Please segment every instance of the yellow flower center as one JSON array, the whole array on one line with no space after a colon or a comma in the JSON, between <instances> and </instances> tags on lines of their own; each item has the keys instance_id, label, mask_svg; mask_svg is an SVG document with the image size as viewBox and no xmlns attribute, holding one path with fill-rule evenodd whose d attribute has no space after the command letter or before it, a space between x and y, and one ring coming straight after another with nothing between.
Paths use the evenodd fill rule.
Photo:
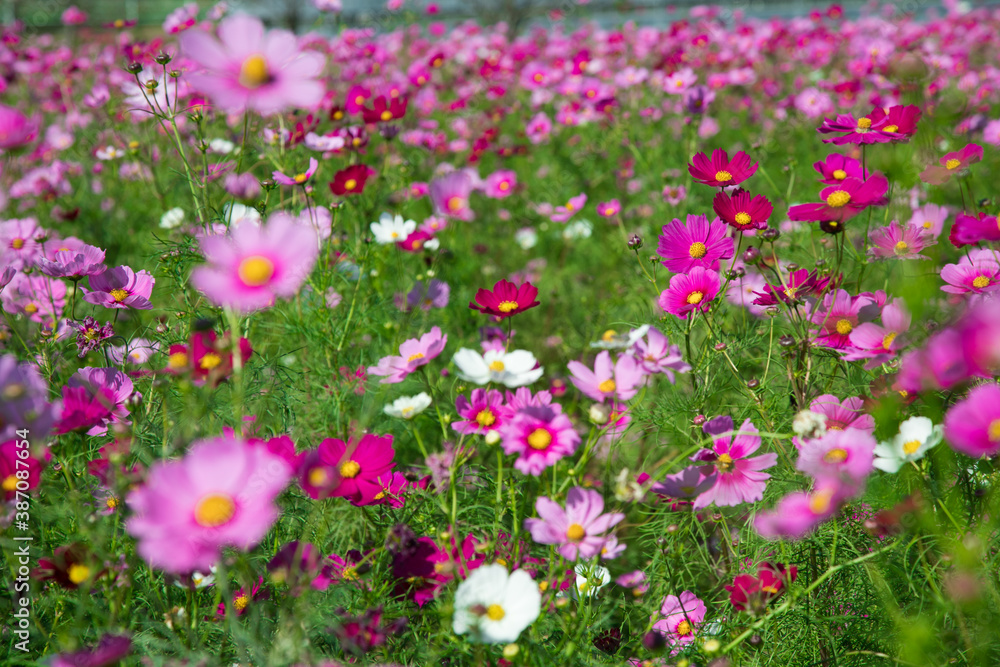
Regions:
<instances>
[{"instance_id":1,"label":"yellow flower center","mask_svg":"<svg viewBox=\"0 0 1000 667\"><path fill-rule=\"evenodd\" d=\"M616 384L614 379L607 379L598 384L598 389L603 393L607 393L614 392L616 388Z\"/></svg>"},{"instance_id":2,"label":"yellow flower center","mask_svg":"<svg viewBox=\"0 0 1000 667\"><path fill-rule=\"evenodd\" d=\"M26 242L25 239L19 238L15 238L11 243L11 247L16 250L19 250L23 248Z\"/></svg>"},{"instance_id":3,"label":"yellow flower center","mask_svg":"<svg viewBox=\"0 0 1000 667\"><path fill-rule=\"evenodd\" d=\"M108 293L115 299L115 301L120 303L124 301L130 294L124 289L117 288L112 290Z\"/></svg>"},{"instance_id":4,"label":"yellow flower center","mask_svg":"<svg viewBox=\"0 0 1000 667\"><path fill-rule=\"evenodd\" d=\"M829 195L826 201L827 205L833 208L839 208L848 204L851 200L851 196L848 192L841 190L837 190Z\"/></svg>"},{"instance_id":5,"label":"yellow flower center","mask_svg":"<svg viewBox=\"0 0 1000 667\"><path fill-rule=\"evenodd\" d=\"M202 499L198 504L195 511L195 520L201 526L209 528L215 528L226 524L233 518L236 508L235 504L230 496L223 494L210 494Z\"/></svg>"},{"instance_id":6,"label":"yellow flower center","mask_svg":"<svg viewBox=\"0 0 1000 667\"><path fill-rule=\"evenodd\" d=\"M947 170L953 170L959 167L962 161L953 158L946 161L945 166Z\"/></svg>"},{"instance_id":7,"label":"yellow flower center","mask_svg":"<svg viewBox=\"0 0 1000 667\"><path fill-rule=\"evenodd\" d=\"M325 469L320 467L316 467L311 470L308 475L308 480L311 485L315 487L320 487L326 484L329 478L329 476Z\"/></svg>"},{"instance_id":8,"label":"yellow flower center","mask_svg":"<svg viewBox=\"0 0 1000 667\"><path fill-rule=\"evenodd\" d=\"M6 492L11 492L15 491L18 480L14 474L11 474L5 478L2 483L2 489Z\"/></svg>"},{"instance_id":9,"label":"yellow flower center","mask_svg":"<svg viewBox=\"0 0 1000 667\"><path fill-rule=\"evenodd\" d=\"M749 225L752 221L752 217L748 213L740 211L742 212L737 213L734 218L736 223L742 226Z\"/></svg>"},{"instance_id":10,"label":"yellow flower center","mask_svg":"<svg viewBox=\"0 0 1000 667\"><path fill-rule=\"evenodd\" d=\"M888 350L893 343L897 335L897 332L890 332L884 336L882 343L883 348Z\"/></svg>"},{"instance_id":11,"label":"yellow flower center","mask_svg":"<svg viewBox=\"0 0 1000 667\"><path fill-rule=\"evenodd\" d=\"M726 182L730 181L734 178L731 173L725 170L721 170L716 173L714 179L718 182Z\"/></svg>"},{"instance_id":12,"label":"yellow flower center","mask_svg":"<svg viewBox=\"0 0 1000 667\"><path fill-rule=\"evenodd\" d=\"M39 308L37 304L33 303L28 303L24 308L25 312L31 314L38 312Z\"/></svg>"},{"instance_id":13,"label":"yellow flower center","mask_svg":"<svg viewBox=\"0 0 1000 667\"><path fill-rule=\"evenodd\" d=\"M918 440L912 440L903 444L902 448L905 455L912 455L918 450L922 443Z\"/></svg>"},{"instance_id":14,"label":"yellow flower center","mask_svg":"<svg viewBox=\"0 0 1000 667\"><path fill-rule=\"evenodd\" d=\"M921 226L925 229L929 229L933 226L933 222L929 220L926 220Z\"/></svg>"},{"instance_id":15,"label":"yellow flower center","mask_svg":"<svg viewBox=\"0 0 1000 667\"><path fill-rule=\"evenodd\" d=\"M995 419L989 424L988 431L988 437L991 442L995 442L1000 441L1000 419Z\"/></svg>"},{"instance_id":16,"label":"yellow flower center","mask_svg":"<svg viewBox=\"0 0 1000 667\"><path fill-rule=\"evenodd\" d=\"M118 506L119 502L117 498L113 496L107 498L105 505L110 509L115 510Z\"/></svg>"},{"instance_id":17,"label":"yellow flower center","mask_svg":"<svg viewBox=\"0 0 1000 667\"><path fill-rule=\"evenodd\" d=\"M295 175L293 179L296 183L301 184L305 182L309 177L304 173L300 173Z\"/></svg>"},{"instance_id":18,"label":"yellow flower center","mask_svg":"<svg viewBox=\"0 0 1000 667\"><path fill-rule=\"evenodd\" d=\"M344 184L344 188L349 191L355 189L357 186L357 180L353 179L347 179Z\"/></svg>"},{"instance_id":19,"label":"yellow flower center","mask_svg":"<svg viewBox=\"0 0 1000 667\"><path fill-rule=\"evenodd\" d=\"M692 630L690 622L686 620L682 620L677 626L675 630L676 634L683 636L691 634Z\"/></svg>"},{"instance_id":20,"label":"yellow flower center","mask_svg":"<svg viewBox=\"0 0 1000 667\"><path fill-rule=\"evenodd\" d=\"M80 564L73 564L68 569L67 574L70 581L75 584L79 584L87 580L90 575L90 570L86 565Z\"/></svg>"},{"instance_id":21,"label":"yellow flower center","mask_svg":"<svg viewBox=\"0 0 1000 667\"><path fill-rule=\"evenodd\" d=\"M495 360L489 364L489 369L494 372L504 372L505 368L504 362L499 360Z\"/></svg>"},{"instance_id":22,"label":"yellow flower center","mask_svg":"<svg viewBox=\"0 0 1000 667\"><path fill-rule=\"evenodd\" d=\"M575 210L575 207L572 202L567 202L565 206L566 210L571 212Z\"/></svg>"},{"instance_id":23,"label":"yellow flower center","mask_svg":"<svg viewBox=\"0 0 1000 667\"><path fill-rule=\"evenodd\" d=\"M387 110L385 110L380 114L380 118L383 122L391 120L393 116L391 112Z\"/></svg>"},{"instance_id":24,"label":"yellow flower center","mask_svg":"<svg viewBox=\"0 0 1000 667\"><path fill-rule=\"evenodd\" d=\"M244 60L241 66L238 80L241 85L247 88L255 89L267 83L271 79L268 69L267 63L261 54L254 54Z\"/></svg>"},{"instance_id":25,"label":"yellow flower center","mask_svg":"<svg viewBox=\"0 0 1000 667\"><path fill-rule=\"evenodd\" d=\"M497 309L498 310L503 313L508 313L513 311L518 308L518 303L514 301L503 301L498 304Z\"/></svg>"},{"instance_id":26,"label":"yellow flower center","mask_svg":"<svg viewBox=\"0 0 1000 667\"><path fill-rule=\"evenodd\" d=\"M341 465L339 473L342 477L348 479L353 479L360 473L361 467L356 461L349 460Z\"/></svg>"},{"instance_id":27,"label":"yellow flower center","mask_svg":"<svg viewBox=\"0 0 1000 667\"><path fill-rule=\"evenodd\" d=\"M857 127L858 131L870 129L872 122L868 117L863 117L857 120Z\"/></svg>"},{"instance_id":28,"label":"yellow flower center","mask_svg":"<svg viewBox=\"0 0 1000 667\"><path fill-rule=\"evenodd\" d=\"M577 542L583 539L586 535L585 529L580 524L574 523L567 528L566 538L574 542Z\"/></svg>"},{"instance_id":29,"label":"yellow flower center","mask_svg":"<svg viewBox=\"0 0 1000 667\"><path fill-rule=\"evenodd\" d=\"M200 359L199 364L200 368L204 370L209 371L217 367L221 364L222 360L219 355L210 352L206 354Z\"/></svg>"},{"instance_id":30,"label":"yellow flower center","mask_svg":"<svg viewBox=\"0 0 1000 667\"><path fill-rule=\"evenodd\" d=\"M853 329L853 325L849 320L845 319L840 319L836 324L836 330L838 334L843 335L848 335Z\"/></svg>"},{"instance_id":31,"label":"yellow flower center","mask_svg":"<svg viewBox=\"0 0 1000 667\"><path fill-rule=\"evenodd\" d=\"M699 259L703 257L707 254L707 249L704 243L700 242L695 242L690 246L689 251L689 256L692 258Z\"/></svg>"},{"instance_id":32,"label":"yellow flower center","mask_svg":"<svg viewBox=\"0 0 1000 667\"><path fill-rule=\"evenodd\" d=\"M496 421L496 417L490 409L487 408L482 410L476 415L475 420L479 425L481 427L485 428L493 425Z\"/></svg>"},{"instance_id":33,"label":"yellow flower center","mask_svg":"<svg viewBox=\"0 0 1000 667\"><path fill-rule=\"evenodd\" d=\"M898 129L899 129L897 125L888 125L883 128L882 129L883 132L890 132L894 133L898 131Z\"/></svg>"},{"instance_id":34,"label":"yellow flower center","mask_svg":"<svg viewBox=\"0 0 1000 667\"><path fill-rule=\"evenodd\" d=\"M358 579L358 573L356 568L352 566L347 566L342 569L341 575L342 579L348 581L353 581Z\"/></svg>"},{"instance_id":35,"label":"yellow flower center","mask_svg":"<svg viewBox=\"0 0 1000 667\"><path fill-rule=\"evenodd\" d=\"M829 489L824 489L814 493L810 496L809 507L812 512L816 514L822 514L829 510L833 497L833 490Z\"/></svg>"},{"instance_id":36,"label":"yellow flower center","mask_svg":"<svg viewBox=\"0 0 1000 667\"><path fill-rule=\"evenodd\" d=\"M901 255L909 253L909 248L908 244L904 241L900 241L895 244L894 249L894 253Z\"/></svg>"},{"instance_id":37,"label":"yellow flower center","mask_svg":"<svg viewBox=\"0 0 1000 667\"><path fill-rule=\"evenodd\" d=\"M454 196L449 198L447 202L447 206L450 211L456 212L464 208L465 204L465 199L458 196Z\"/></svg>"},{"instance_id":38,"label":"yellow flower center","mask_svg":"<svg viewBox=\"0 0 1000 667\"><path fill-rule=\"evenodd\" d=\"M242 611L249 605L250 599L247 595L243 594L236 598L233 602L234 608L238 611Z\"/></svg>"},{"instance_id":39,"label":"yellow flower center","mask_svg":"<svg viewBox=\"0 0 1000 667\"><path fill-rule=\"evenodd\" d=\"M988 286L990 283L990 279L985 276L977 276L973 281L973 286L978 289L981 289Z\"/></svg>"},{"instance_id":40,"label":"yellow flower center","mask_svg":"<svg viewBox=\"0 0 1000 667\"><path fill-rule=\"evenodd\" d=\"M188 356L186 352L176 352L169 355L168 364L169 368L177 369L186 367L188 363Z\"/></svg>"},{"instance_id":41,"label":"yellow flower center","mask_svg":"<svg viewBox=\"0 0 1000 667\"><path fill-rule=\"evenodd\" d=\"M268 258L258 255L253 255L242 260L238 268L238 274L241 281L246 285L252 287L257 287L265 284L271 279L274 274L274 264Z\"/></svg>"},{"instance_id":42,"label":"yellow flower center","mask_svg":"<svg viewBox=\"0 0 1000 667\"><path fill-rule=\"evenodd\" d=\"M842 448L835 448L828 451L823 457L824 461L828 463L842 463L847 459L848 455L847 451Z\"/></svg>"},{"instance_id":43,"label":"yellow flower center","mask_svg":"<svg viewBox=\"0 0 1000 667\"><path fill-rule=\"evenodd\" d=\"M605 342L612 342L617 335L616 331L612 329L607 329L602 335L602 340Z\"/></svg>"},{"instance_id":44,"label":"yellow flower center","mask_svg":"<svg viewBox=\"0 0 1000 667\"><path fill-rule=\"evenodd\" d=\"M407 358L407 363L411 362L418 359L424 358L425 356L422 352L418 352L411 355Z\"/></svg>"},{"instance_id":45,"label":"yellow flower center","mask_svg":"<svg viewBox=\"0 0 1000 667\"><path fill-rule=\"evenodd\" d=\"M847 172L841 169L837 169L832 173L834 180L844 180L847 176Z\"/></svg>"},{"instance_id":46,"label":"yellow flower center","mask_svg":"<svg viewBox=\"0 0 1000 667\"><path fill-rule=\"evenodd\" d=\"M609 216L613 214L614 214L615 210L614 208L609 206L605 208L605 215Z\"/></svg>"},{"instance_id":47,"label":"yellow flower center","mask_svg":"<svg viewBox=\"0 0 1000 667\"><path fill-rule=\"evenodd\" d=\"M542 82L544 80L544 76L540 73L536 73L533 77L533 80L538 83Z\"/></svg>"},{"instance_id":48,"label":"yellow flower center","mask_svg":"<svg viewBox=\"0 0 1000 667\"><path fill-rule=\"evenodd\" d=\"M501 605L495 603L488 606L486 613L486 615L489 619L494 621L498 621L502 620L506 616L505 611Z\"/></svg>"},{"instance_id":49,"label":"yellow flower center","mask_svg":"<svg viewBox=\"0 0 1000 667\"><path fill-rule=\"evenodd\" d=\"M716 466L720 471L724 472L728 471L732 468L733 464L733 460L731 456L727 452L717 456L716 462Z\"/></svg>"},{"instance_id":50,"label":"yellow flower center","mask_svg":"<svg viewBox=\"0 0 1000 667\"><path fill-rule=\"evenodd\" d=\"M686 301L689 305L694 305L699 303L703 300L704 296L703 292L699 291L696 291L691 293L687 296Z\"/></svg>"},{"instance_id":51,"label":"yellow flower center","mask_svg":"<svg viewBox=\"0 0 1000 667\"><path fill-rule=\"evenodd\" d=\"M533 449L538 450L543 450L549 447L552 441L552 436L550 432L543 428L536 428L527 438L528 445Z\"/></svg>"}]
</instances>

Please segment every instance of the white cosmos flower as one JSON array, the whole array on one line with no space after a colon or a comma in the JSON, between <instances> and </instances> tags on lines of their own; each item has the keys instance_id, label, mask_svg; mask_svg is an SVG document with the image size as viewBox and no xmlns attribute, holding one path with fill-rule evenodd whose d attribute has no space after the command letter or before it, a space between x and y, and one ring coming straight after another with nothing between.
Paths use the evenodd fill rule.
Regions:
<instances>
[{"instance_id":1,"label":"white cosmos flower","mask_svg":"<svg viewBox=\"0 0 1000 667\"><path fill-rule=\"evenodd\" d=\"M414 396L399 398L389 405L385 406L384 412L390 416L403 418L409 420L429 407L432 401L429 395L425 391Z\"/></svg>"},{"instance_id":2,"label":"white cosmos flower","mask_svg":"<svg viewBox=\"0 0 1000 667\"><path fill-rule=\"evenodd\" d=\"M927 450L938 444L942 438L942 429L940 425L935 426L931 420L925 417L911 417L900 424L899 434L894 437L891 441L878 444L875 449L874 467L889 473L896 473L905 463L922 459Z\"/></svg>"},{"instance_id":3,"label":"white cosmos flower","mask_svg":"<svg viewBox=\"0 0 1000 667\"><path fill-rule=\"evenodd\" d=\"M122 156L122 152L113 146L109 145L102 149L98 149L96 152L96 157L103 161L113 160Z\"/></svg>"},{"instance_id":4,"label":"white cosmos flower","mask_svg":"<svg viewBox=\"0 0 1000 667\"><path fill-rule=\"evenodd\" d=\"M567 225L563 231L562 235L565 240L573 240L585 238L590 238L592 231L592 223L588 220L582 218Z\"/></svg>"},{"instance_id":5,"label":"white cosmos flower","mask_svg":"<svg viewBox=\"0 0 1000 667\"><path fill-rule=\"evenodd\" d=\"M258 224L261 219L261 214L256 208L233 202L225 204L223 218L229 222L231 226L239 224L244 221L250 221Z\"/></svg>"},{"instance_id":6,"label":"white cosmos flower","mask_svg":"<svg viewBox=\"0 0 1000 667\"><path fill-rule=\"evenodd\" d=\"M214 564L210 569L210 573L206 574L196 571L191 573L191 581L195 588L196 589L202 589L215 583L216 566ZM174 584L181 588L188 588L185 584L180 581L175 581Z\"/></svg>"},{"instance_id":7,"label":"white cosmos flower","mask_svg":"<svg viewBox=\"0 0 1000 667\"><path fill-rule=\"evenodd\" d=\"M515 232L514 238L517 243L525 250L531 249L537 245L538 239L538 233L534 228L526 227Z\"/></svg>"},{"instance_id":8,"label":"white cosmos flower","mask_svg":"<svg viewBox=\"0 0 1000 667\"><path fill-rule=\"evenodd\" d=\"M535 582L525 570L517 570L509 574L503 566L495 564L478 567L459 585L455 595L453 623L453 629L456 634L469 634L470 640L479 643L509 643L517 640L521 632L537 619L540 613L541 595Z\"/></svg>"},{"instance_id":9,"label":"white cosmos flower","mask_svg":"<svg viewBox=\"0 0 1000 667\"><path fill-rule=\"evenodd\" d=\"M383 213L380 217L379 221L371 223L370 228L374 236L375 241L380 244L388 244L402 242L412 233L416 230L417 224L414 220L404 220L402 216L398 215L393 216L388 213Z\"/></svg>"},{"instance_id":10,"label":"white cosmos flower","mask_svg":"<svg viewBox=\"0 0 1000 667\"><path fill-rule=\"evenodd\" d=\"M590 347L610 350L615 349L626 349L631 348L634 344L645 336L651 325L643 325L638 328L632 330L627 334L619 334L610 328L602 335L601 340L590 343Z\"/></svg>"},{"instance_id":11,"label":"white cosmos flower","mask_svg":"<svg viewBox=\"0 0 1000 667\"><path fill-rule=\"evenodd\" d=\"M184 222L185 216L184 210L180 207L176 207L171 209L162 215L160 221L159 226L164 229L172 229L177 227Z\"/></svg>"},{"instance_id":12,"label":"white cosmos flower","mask_svg":"<svg viewBox=\"0 0 1000 667\"><path fill-rule=\"evenodd\" d=\"M227 154L232 153L235 148L235 144L231 141L221 138L214 138L209 143L209 147L212 152L223 154Z\"/></svg>"},{"instance_id":13,"label":"white cosmos flower","mask_svg":"<svg viewBox=\"0 0 1000 667\"><path fill-rule=\"evenodd\" d=\"M576 587L570 591L581 597L593 597L610 582L611 578L608 568L595 564L581 563L575 566L574 571L576 575Z\"/></svg>"},{"instance_id":14,"label":"white cosmos flower","mask_svg":"<svg viewBox=\"0 0 1000 667\"><path fill-rule=\"evenodd\" d=\"M534 368L538 364L532 353L522 350L507 352L500 350L490 350L483 354L469 348L463 348L454 354L453 361L459 369L458 376L462 379L482 386L490 382L502 384L509 388L514 388L531 384L539 379L544 371L543 367Z\"/></svg>"}]
</instances>

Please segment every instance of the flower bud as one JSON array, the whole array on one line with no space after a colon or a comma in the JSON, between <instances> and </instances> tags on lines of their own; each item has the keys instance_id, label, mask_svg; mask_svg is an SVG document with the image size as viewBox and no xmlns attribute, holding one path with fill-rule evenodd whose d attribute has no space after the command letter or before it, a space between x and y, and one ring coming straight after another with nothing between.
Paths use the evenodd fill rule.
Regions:
<instances>
[{"instance_id":1,"label":"flower bud","mask_svg":"<svg viewBox=\"0 0 1000 667\"><path fill-rule=\"evenodd\" d=\"M509 660L512 659L518 655L520 650L518 644L514 643L511 643L506 645L503 649L502 653L504 658Z\"/></svg>"},{"instance_id":2,"label":"flower bud","mask_svg":"<svg viewBox=\"0 0 1000 667\"><path fill-rule=\"evenodd\" d=\"M633 250L637 250L643 246L643 241L641 237L637 234L632 234L628 240L628 247Z\"/></svg>"},{"instance_id":3,"label":"flower bud","mask_svg":"<svg viewBox=\"0 0 1000 667\"><path fill-rule=\"evenodd\" d=\"M500 436L497 430L488 430L485 436L485 440L486 444L491 445L497 444L500 440Z\"/></svg>"},{"instance_id":4,"label":"flower bud","mask_svg":"<svg viewBox=\"0 0 1000 667\"><path fill-rule=\"evenodd\" d=\"M155 58L155 62L161 65L165 65L171 62L172 58L170 54L164 52L160 52Z\"/></svg>"},{"instance_id":5,"label":"flower bud","mask_svg":"<svg viewBox=\"0 0 1000 667\"><path fill-rule=\"evenodd\" d=\"M761 232L761 237L770 242L777 240L780 236L780 231L775 228L767 228Z\"/></svg>"},{"instance_id":6,"label":"flower bud","mask_svg":"<svg viewBox=\"0 0 1000 667\"><path fill-rule=\"evenodd\" d=\"M755 246L750 246L743 254L743 259L746 264L755 264L759 262L761 255L759 249Z\"/></svg>"},{"instance_id":7,"label":"flower bud","mask_svg":"<svg viewBox=\"0 0 1000 667\"><path fill-rule=\"evenodd\" d=\"M591 422L599 426L606 424L610 418L611 408L604 404L600 403L594 403L589 409L588 415Z\"/></svg>"},{"instance_id":8,"label":"flower bud","mask_svg":"<svg viewBox=\"0 0 1000 667\"><path fill-rule=\"evenodd\" d=\"M134 75L136 75L143 71L143 67L141 63L137 62L133 62L126 66L126 71Z\"/></svg>"}]
</instances>

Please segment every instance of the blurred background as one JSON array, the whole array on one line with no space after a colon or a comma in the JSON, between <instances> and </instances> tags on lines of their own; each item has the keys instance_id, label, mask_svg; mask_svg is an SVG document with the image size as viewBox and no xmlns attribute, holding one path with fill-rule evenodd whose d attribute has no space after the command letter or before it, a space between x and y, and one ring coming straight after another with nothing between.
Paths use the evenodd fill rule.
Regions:
<instances>
[{"instance_id":1,"label":"blurred background","mask_svg":"<svg viewBox=\"0 0 1000 667\"><path fill-rule=\"evenodd\" d=\"M328 7L340 7L340 12L320 12L312 0L231 0L225 3L230 9L244 11L260 16L273 26L283 26L297 31L318 30L322 32L334 32L341 26L389 29L416 22L440 21L446 24L472 19L488 25L502 20L517 32L530 25L559 19L571 21L594 20L603 25L613 26L628 21L660 27L682 18L694 8L706 6L704 2L677 0L404 0L329 0L316 0ZM60 16L67 7L75 5L89 15L88 27L100 27L118 20L135 21L139 27L159 28L170 12L190 2L179 0L0 0L0 20L7 24L20 20L27 28L42 31L61 29ZM720 13L731 15L736 12L758 18L803 16L813 11L825 11L834 3L850 18L859 15L870 2L847 0L833 3L796 0L737 0L714 3ZM938 0L900 0L882 5L898 13L912 13L920 16L942 11L944 4L966 7L1000 4L1000 0L971 0L943 3ZM204 11L218 3L202 0L195 3ZM399 8L390 10L387 4L399 2Z\"/></svg>"}]
</instances>

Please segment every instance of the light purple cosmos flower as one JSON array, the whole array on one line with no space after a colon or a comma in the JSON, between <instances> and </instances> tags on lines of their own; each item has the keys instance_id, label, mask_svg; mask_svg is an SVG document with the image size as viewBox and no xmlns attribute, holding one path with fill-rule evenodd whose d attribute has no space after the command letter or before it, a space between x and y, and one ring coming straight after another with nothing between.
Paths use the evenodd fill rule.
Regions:
<instances>
[{"instance_id":1,"label":"light purple cosmos flower","mask_svg":"<svg viewBox=\"0 0 1000 667\"><path fill-rule=\"evenodd\" d=\"M570 198L564 206L557 206L554 212L549 218L554 222L566 222L578 212L583 209L587 201L587 196L584 192L578 195Z\"/></svg>"},{"instance_id":2,"label":"light purple cosmos flower","mask_svg":"<svg viewBox=\"0 0 1000 667\"><path fill-rule=\"evenodd\" d=\"M90 303L108 308L123 309L129 308L138 309L152 309L150 299L155 280L147 271L141 270L137 273L127 266L106 269L103 273L89 276L90 291L81 288L84 300Z\"/></svg>"},{"instance_id":3,"label":"light purple cosmos flower","mask_svg":"<svg viewBox=\"0 0 1000 667\"><path fill-rule=\"evenodd\" d=\"M732 420L728 417L722 417L705 424L706 433L715 436L712 448L704 450L692 457L693 461L710 464L703 467L702 474L706 476L717 474L716 484L696 497L693 508L700 509L714 503L718 506L733 506L762 499L769 473L760 472L777 464L777 453L767 453L752 457L762 444L756 428L748 418L739 429L739 434L734 433Z\"/></svg>"},{"instance_id":4,"label":"light purple cosmos flower","mask_svg":"<svg viewBox=\"0 0 1000 667\"><path fill-rule=\"evenodd\" d=\"M649 328L645 337L636 341L632 348L633 353L641 365L642 370L649 374L660 373L665 374L671 383L675 382L674 371L684 373L690 371L691 365L683 360L680 349L678 345L671 345L666 335L654 328Z\"/></svg>"},{"instance_id":5,"label":"light purple cosmos flower","mask_svg":"<svg viewBox=\"0 0 1000 667\"><path fill-rule=\"evenodd\" d=\"M604 502L600 493L594 490L575 487L568 491L565 509L557 503L543 496L536 499L535 507L540 518L526 518L524 526L531 534L534 541L541 544L559 545L559 553L568 560L587 559L599 554L607 539L606 533L625 518L622 513L604 513Z\"/></svg>"},{"instance_id":6,"label":"light purple cosmos flower","mask_svg":"<svg viewBox=\"0 0 1000 667\"><path fill-rule=\"evenodd\" d=\"M84 244L81 248L55 251L52 260L41 256L37 260L37 266L41 272L51 277L78 280L83 277L100 274L106 270L104 263L105 253L102 249L89 245Z\"/></svg>"},{"instance_id":7,"label":"light purple cosmos flower","mask_svg":"<svg viewBox=\"0 0 1000 667\"><path fill-rule=\"evenodd\" d=\"M599 353L596 358L593 371L579 361L570 361L567 365L572 374L571 381L582 393L596 401L602 402L609 398L616 398L623 401L630 399L637 393L644 377L642 368L632 356L622 354L614 364L612 364L610 353L606 350Z\"/></svg>"},{"instance_id":8,"label":"light purple cosmos flower","mask_svg":"<svg viewBox=\"0 0 1000 667\"><path fill-rule=\"evenodd\" d=\"M304 185L308 182L318 169L318 161L310 156L308 169L304 172L298 173L293 176L288 176L279 171L272 171L272 177L276 183L288 186Z\"/></svg>"},{"instance_id":9,"label":"light purple cosmos flower","mask_svg":"<svg viewBox=\"0 0 1000 667\"><path fill-rule=\"evenodd\" d=\"M904 226L894 219L889 226L875 229L870 232L869 237L871 244L868 251L871 256L884 259L890 258L901 259L930 259L918 253L925 248L936 244L936 240L921 227L908 224Z\"/></svg>"}]
</instances>

